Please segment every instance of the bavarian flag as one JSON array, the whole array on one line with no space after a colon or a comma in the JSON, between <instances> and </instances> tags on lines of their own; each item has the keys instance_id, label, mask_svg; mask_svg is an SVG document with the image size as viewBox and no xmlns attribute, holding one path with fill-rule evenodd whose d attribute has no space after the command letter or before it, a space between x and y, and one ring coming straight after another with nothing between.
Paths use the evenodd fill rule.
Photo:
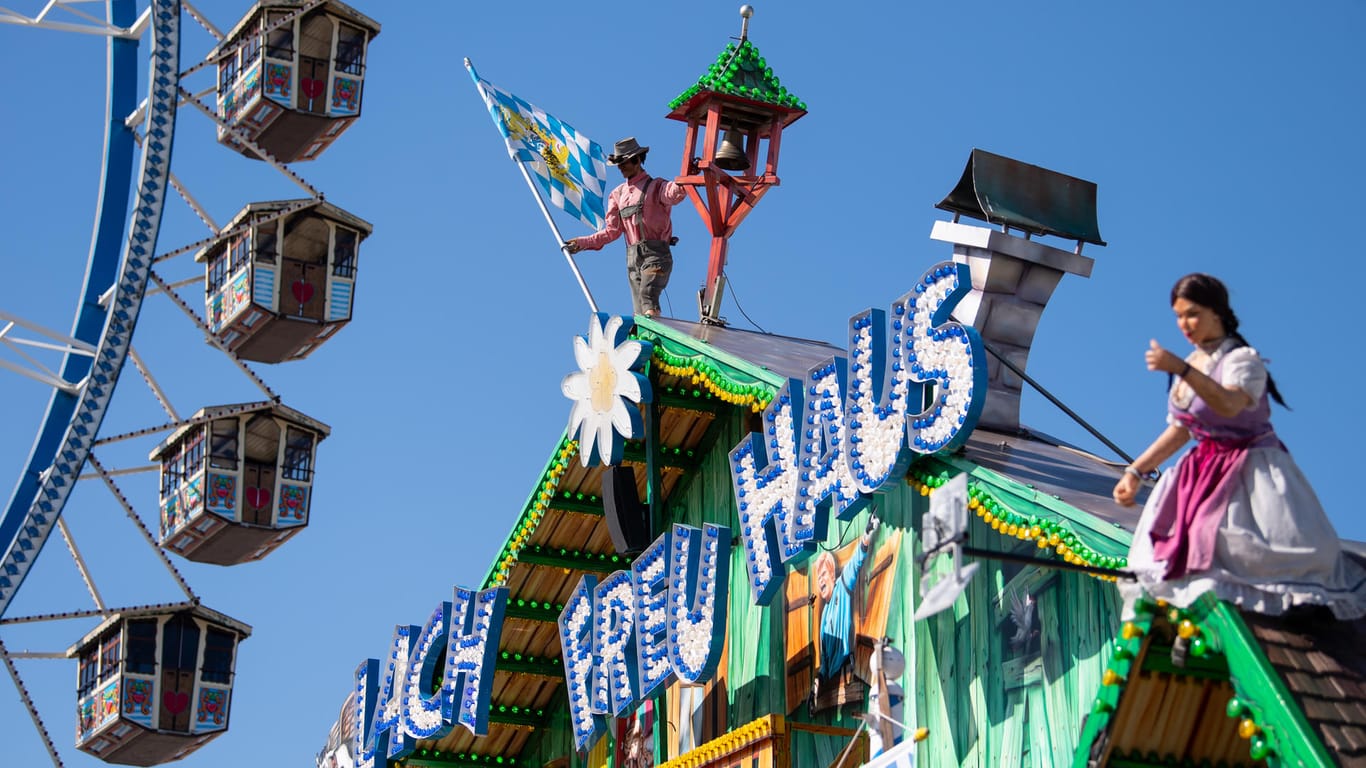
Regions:
<instances>
[{"instance_id":1,"label":"bavarian flag","mask_svg":"<svg viewBox=\"0 0 1366 768\"><path fill-rule=\"evenodd\" d=\"M567 124L520 98L480 78L467 58L465 64L494 121L505 140L510 156L536 178L551 202L595 231L603 227L607 187L607 165L602 147Z\"/></svg>"}]
</instances>

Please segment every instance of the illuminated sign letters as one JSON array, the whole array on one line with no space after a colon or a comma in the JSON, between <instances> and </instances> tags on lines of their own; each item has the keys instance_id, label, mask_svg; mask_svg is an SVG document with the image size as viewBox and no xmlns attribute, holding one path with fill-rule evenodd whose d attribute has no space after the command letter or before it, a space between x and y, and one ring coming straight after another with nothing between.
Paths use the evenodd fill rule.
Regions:
<instances>
[{"instance_id":1,"label":"illuminated sign letters","mask_svg":"<svg viewBox=\"0 0 1366 768\"><path fill-rule=\"evenodd\" d=\"M439 739L459 723L476 735L487 735L493 675L507 594L506 587L478 592L456 587L453 601L440 604L423 627L397 625L386 660L365 660L356 670L354 743L351 750L358 768L370 768L407 755L415 748L417 739ZM431 683L437 676L438 665L443 665L439 690L430 692Z\"/></svg>"},{"instance_id":2,"label":"illuminated sign letters","mask_svg":"<svg viewBox=\"0 0 1366 768\"><path fill-rule=\"evenodd\" d=\"M576 750L587 751L605 729L605 716L622 716L675 677L686 682L701 682L714 674L724 641L730 538L729 528L711 525L699 529L675 524L634 561L629 571L617 571L600 581L592 575L582 576L558 619L571 723Z\"/></svg>"},{"instance_id":3,"label":"illuminated sign letters","mask_svg":"<svg viewBox=\"0 0 1366 768\"><path fill-rule=\"evenodd\" d=\"M970 289L968 266L945 261L932 268L886 312L870 309L850 319L848 361L834 358L813 367L802 380L790 379L763 413L763 432L751 434L730 452L730 464L748 577L756 605L769 605L783 581L784 565L805 559L824 538L831 509L843 520L855 515L869 495L905 472L912 456L956 448L966 440L978 418L985 396L987 371L982 343L975 329L949 320L952 309Z\"/></svg>"}]
</instances>

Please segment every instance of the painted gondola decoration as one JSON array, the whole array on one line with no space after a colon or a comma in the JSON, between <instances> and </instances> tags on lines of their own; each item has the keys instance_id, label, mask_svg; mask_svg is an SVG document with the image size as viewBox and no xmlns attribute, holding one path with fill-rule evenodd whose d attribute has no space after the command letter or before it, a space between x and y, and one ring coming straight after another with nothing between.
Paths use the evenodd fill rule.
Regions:
<instances>
[{"instance_id":1,"label":"painted gondola decoration","mask_svg":"<svg viewBox=\"0 0 1366 768\"><path fill-rule=\"evenodd\" d=\"M380 24L345 4L334 0L319 3L300 0L259 0L209 55L210 60L217 60L219 142L255 159L261 156L242 139L249 140L281 163L314 159L360 116L368 43L380 30Z\"/></svg>"},{"instance_id":2,"label":"painted gondola decoration","mask_svg":"<svg viewBox=\"0 0 1366 768\"><path fill-rule=\"evenodd\" d=\"M373 231L370 224L325 201L306 199L258 202L246 205L222 231L226 233L197 253L194 260L206 264L206 317L209 328L229 350L242 359L271 363L304 358L351 320L360 245Z\"/></svg>"},{"instance_id":3,"label":"painted gondola decoration","mask_svg":"<svg viewBox=\"0 0 1366 768\"><path fill-rule=\"evenodd\" d=\"M262 402L200 409L188 425L176 431L152 452L150 458L161 464L160 539L162 547L194 561L228 565L261 559L308 525L317 444L331 432L328 426L278 403Z\"/></svg>"},{"instance_id":4,"label":"painted gondola decoration","mask_svg":"<svg viewBox=\"0 0 1366 768\"><path fill-rule=\"evenodd\" d=\"M110 616L66 652L78 661L76 745L80 750L111 763L145 766L181 759L228 729L237 643L250 635L252 627L194 603L127 610Z\"/></svg>"}]
</instances>

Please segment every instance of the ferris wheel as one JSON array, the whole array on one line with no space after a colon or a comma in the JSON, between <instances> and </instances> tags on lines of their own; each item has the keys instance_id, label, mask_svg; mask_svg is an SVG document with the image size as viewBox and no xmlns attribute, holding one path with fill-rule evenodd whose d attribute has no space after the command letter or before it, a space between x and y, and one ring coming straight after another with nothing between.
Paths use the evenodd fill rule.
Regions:
<instances>
[{"instance_id":1,"label":"ferris wheel","mask_svg":"<svg viewBox=\"0 0 1366 768\"><path fill-rule=\"evenodd\" d=\"M11 496L0 512L0 658L53 764L64 765L49 727L72 711L42 712L20 668L51 659L76 660L76 747L104 761L148 766L182 758L225 731L231 710L234 654L252 627L204 605L186 575L184 561L230 566L264 558L308 525L317 446L330 433L327 425L285 404L251 364L302 360L350 321L360 246L372 230L368 222L326 201L289 163L315 159L359 117L367 48L380 26L339 0L259 0L225 31L185 0L45 0L30 16L0 6L0 40L38 53L46 43L12 38L64 35L79 45L105 45L104 136L92 235L82 274L70 269L72 257L24 267L7 253L3 262L11 290L0 295L0 376L21 378L28 389L17 408L41 391L46 402ZM126 562L133 539L173 595L115 600L102 578L101 563ZM242 168L290 190L287 199L239 199L225 224L213 215L224 177ZM31 297L56 284L60 273L80 287L70 330L61 330L47 310L67 296ZM11 639L37 625L65 627L65 648L30 650L10 646ZM86 607L44 588L65 547ZM85 537L75 511L90 502L116 509L124 538L107 532L108 515ZM85 213L59 184L61 216L80 219ZM134 594L146 581L141 575L119 586ZM7 431L17 434L21 419L7 412ZM182 170L182 153L200 144L213 151L192 151ZM19 302L42 317L4 306ZM195 358L193 376L179 369Z\"/></svg>"}]
</instances>

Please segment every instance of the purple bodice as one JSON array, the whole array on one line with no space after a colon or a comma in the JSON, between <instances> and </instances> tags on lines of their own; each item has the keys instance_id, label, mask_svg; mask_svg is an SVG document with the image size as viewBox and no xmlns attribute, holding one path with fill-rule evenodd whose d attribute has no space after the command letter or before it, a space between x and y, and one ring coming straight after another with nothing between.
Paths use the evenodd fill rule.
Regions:
<instances>
[{"instance_id":1,"label":"purple bodice","mask_svg":"<svg viewBox=\"0 0 1366 768\"><path fill-rule=\"evenodd\" d=\"M1246 409L1231 417L1220 415L1197 394L1192 399L1188 408L1181 409L1168 398L1168 412L1198 440L1213 439L1219 441L1251 441L1249 447L1278 444L1270 419L1270 408L1268 394L1264 391L1258 401L1252 408ZM1222 355L1207 375L1220 383L1223 364L1228 355Z\"/></svg>"}]
</instances>

